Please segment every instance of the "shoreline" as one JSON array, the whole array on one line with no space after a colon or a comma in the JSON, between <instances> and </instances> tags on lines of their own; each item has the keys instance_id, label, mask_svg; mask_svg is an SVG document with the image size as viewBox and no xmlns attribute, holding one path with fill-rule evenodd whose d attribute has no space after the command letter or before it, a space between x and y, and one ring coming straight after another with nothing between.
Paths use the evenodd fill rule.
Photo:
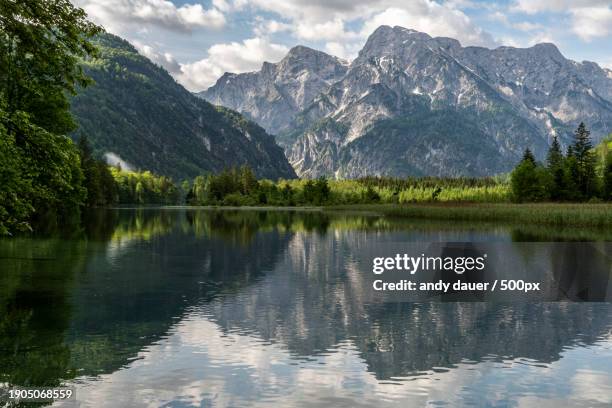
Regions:
<instances>
[{"instance_id":1,"label":"shoreline","mask_svg":"<svg viewBox=\"0 0 612 408\"><path fill-rule=\"evenodd\" d=\"M530 224L563 227L593 227L597 228L612 227L612 204L608 203L595 204L581 203L532 203L526 204L504 203L419 203L404 205L379 205L378 208L367 206L360 206L365 209L375 210L385 216L392 218L425 219L443 221L501 222L505 223Z\"/></svg>"},{"instance_id":2,"label":"shoreline","mask_svg":"<svg viewBox=\"0 0 612 408\"><path fill-rule=\"evenodd\" d=\"M186 210L241 211L288 211L311 212L329 212L342 211L384 216L390 218L419 219L443 221L503 222L508 223L544 225L563 227L612 227L612 204L607 203L499 203L440 202L436 203L387 204L361 204L318 206L200 206L178 205L138 206L132 205L108 207L108 209L153 209Z\"/></svg>"}]
</instances>

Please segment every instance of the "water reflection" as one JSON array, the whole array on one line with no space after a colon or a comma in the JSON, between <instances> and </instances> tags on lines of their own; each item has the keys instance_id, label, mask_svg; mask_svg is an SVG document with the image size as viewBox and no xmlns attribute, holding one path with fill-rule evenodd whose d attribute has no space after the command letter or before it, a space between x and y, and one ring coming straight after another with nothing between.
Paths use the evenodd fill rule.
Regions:
<instances>
[{"instance_id":1,"label":"water reflection","mask_svg":"<svg viewBox=\"0 0 612 408\"><path fill-rule=\"evenodd\" d=\"M451 405L508 406L562 405L567 406L603 406L612 404L612 306L608 303L529 302L515 303L431 301L391 302L371 291L367 261L379 243L436 242L511 243L525 237L571 240L606 239L606 231L562 231L504 226L403 221L355 214L290 211L234 211L134 209L92 213L81 236L75 239L27 238L0 242L0 379L0 383L38 385L77 384L81 406L291 406ZM569 273L566 264L577 258L607 264L604 241L591 253L573 253L570 242L561 256L516 244L516 252L507 256L529 262L540 259L571 299L594 299L598 295L581 293L586 286L603 292L610 276L595 277Z\"/></svg>"}]
</instances>

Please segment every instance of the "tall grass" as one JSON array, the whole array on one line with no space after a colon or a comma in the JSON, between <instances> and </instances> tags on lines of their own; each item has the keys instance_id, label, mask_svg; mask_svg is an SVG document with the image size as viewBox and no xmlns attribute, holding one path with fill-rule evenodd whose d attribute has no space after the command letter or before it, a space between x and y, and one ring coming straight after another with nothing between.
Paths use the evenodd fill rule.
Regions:
<instances>
[{"instance_id":1,"label":"tall grass","mask_svg":"<svg viewBox=\"0 0 612 408\"><path fill-rule=\"evenodd\" d=\"M594 227L599 228L612 227L612 204L554 204L550 203L534 204L477 204L426 204L395 206L377 206L376 211L391 217L456 221L484 221L507 222L526 224L548 225L563 227Z\"/></svg>"},{"instance_id":2,"label":"tall grass","mask_svg":"<svg viewBox=\"0 0 612 408\"><path fill-rule=\"evenodd\" d=\"M394 179L388 178L368 178L355 180L328 180L331 193L329 204L333 205L377 203L386 204L395 204L441 202L485 202L492 203L509 202L510 190L509 184L502 180L490 178L476 179L463 178L451 179L425 178ZM289 185L293 189L297 191L302 190L306 180L283 180L278 183L279 188ZM372 195L368 193L368 189L374 191L378 197L377 201L372 199Z\"/></svg>"}]
</instances>

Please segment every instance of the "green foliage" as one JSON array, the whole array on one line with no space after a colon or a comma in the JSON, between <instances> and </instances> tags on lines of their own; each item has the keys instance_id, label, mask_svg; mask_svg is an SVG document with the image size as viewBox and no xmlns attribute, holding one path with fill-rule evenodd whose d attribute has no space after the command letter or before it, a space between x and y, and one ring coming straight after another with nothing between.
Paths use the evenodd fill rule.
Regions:
<instances>
[{"instance_id":1,"label":"green foliage","mask_svg":"<svg viewBox=\"0 0 612 408\"><path fill-rule=\"evenodd\" d=\"M598 181L596 175L596 159L590 137L590 133L586 128L584 123L581 122L575 133L575 141L573 147L574 154L577 164L577 178L576 183L579 191L583 198L588 199L595 196L598 191Z\"/></svg>"},{"instance_id":2,"label":"green foliage","mask_svg":"<svg viewBox=\"0 0 612 408\"><path fill-rule=\"evenodd\" d=\"M574 143L568 147L566 156L563 155L558 138L554 138L548 153L546 168L537 163L532 153L527 149L522 160L512 172L511 182L513 199L518 202L551 200L552 201L585 201L592 202L612 199L610 195L612 179L609 175L608 154L610 139L606 139L594 149L590 139L590 134L583 122L576 129Z\"/></svg>"},{"instance_id":3,"label":"green foliage","mask_svg":"<svg viewBox=\"0 0 612 408\"><path fill-rule=\"evenodd\" d=\"M314 181L312 180L307 180L303 187L302 196L305 204L320 205L327 203L330 197L330 189L327 180L322 177Z\"/></svg>"},{"instance_id":4,"label":"green foliage","mask_svg":"<svg viewBox=\"0 0 612 408\"><path fill-rule=\"evenodd\" d=\"M95 152L102 153L113 152L136 168L145 169L180 180L187 178L191 179L204 172L219 172L227 166L249 163L259 177L296 177L282 151L264 129L235 112L225 108L216 107L186 90L164 69L147 59L125 40L109 34L102 34L94 39L100 50L95 57L83 61L84 70L96 83L80 90L71 102L71 111L78 120L79 128L71 135L75 140L83 134L87 135Z\"/></svg>"},{"instance_id":5,"label":"green foliage","mask_svg":"<svg viewBox=\"0 0 612 408\"><path fill-rule=\"evenodd\" d=\"M612 152L608 152L603 169L603 181L602 198L605 200L612 200Z\"/></svg>"},{"instance_id":6,"label":"green foliage","mask_svg":"<svg viewBox=\"0 0 612 408\"><path fill-rule=\"evenodd\" d=\"M564 168L564 158L558 138L555 136L548 153L547 160L547 166L550 176L550 192L549 190L550 200L557 201L564 199L567 195L567 189Z\"/></svg>"},{"instance_id":7,"label":"green foliage","mask_svg":"<svg viewBox=\"0 0 612 408\"><path fill-rule=\"evenodd\" d=\"M456 222L465 221L470 223L488 221L493 222L497 225L503 222L515 223L527 225L547 225L561 227L582 227L605 228L609 229L612 225L611 208L610 204L596 204L582 203L578 204L542 203L514 204L502 203L498 204L486 203L474 203L476 204L446 205L427 204L407 206L378 206L370 209L385 215L410 219L417 219L440 220ZM369 209L364 205L363 210Z\"/></svg>"},{"instance_id":8,"label":"green foliage","mask_svg":"<svg viewBox=\"0 0 612 408\"><path fill-rule=\"evenodd\" d=\"M529 148L527 148L526 150L525 148L524 154L522 160L523 163L527 163L531 164L535 166L536 164L536 160L533 154Z\"/></svg>"},{"instance_id":9,"label":"green foliage","mask_svg":"<svg viewBox=\"0 0 612 408\"><path fill-rule=\"evenodd\" d=\"M5 119L12 127L14 134L3 134L3 142L12 151L13 159L9 161L4 174L12 174L16 179L8 181L2 188L4 194L14 197L13 201L23 203L19 208L29 210L10 213L9 217L19 217L12 220L1 219L0 224L18 226L20 228L6 228L5 232L29 229L31 224L40 226L57 224L61 220L63 224L79 220L80 208L84 201L87 192L82 186L83 178L78 151L70 139L64 136L51 133L31 122L27 113L18 111L9 119ZM16 184L25 188L15 188Z\"/></svg>"},{"instance_id":10,"label":"green foliage","mask_svg":"<svg viewBox=\"0 0 612 408\"><path fill-rule=\"evenodd\" d=\"M142 172L123 171L117 168L111 167L110 172L116 183L117 199L119 204L179 204L181 196L179 189L168 177L155 175L148 171Z\"/></svg>"},{"instance_id":11,"label":"green foliage","mask_svg":"<svg viewBox=\"0 0 612 408\"><path fill-rule=\"evenodd\" d=\"M1 1L0 7L0 153L3 157L1 176L0 233L5 234L17 231L31 229L31 225L65 223L78 219L85 195L78 151L72 142L64 135L76 127L69 111L67 94L75 92L76 87L86 85L89 81L76 61L95 54L95 48L89 41L90 37L100 32L100 28L87 21L83 11L73 6L69 0L33 0L29 1Z\"/></svg>"},{"instance_id":12,"label":"green foliage","mask_svg":"<svg viewBox=\"0 0 612 408\"><path fill-rule=\"evenodd\" d=\"M364 194L364 201L370 203L379 203L381 198L379 193L374 190L375 189L370 186L368 186Z\"/></svg>"},{"instance_id":13,"label":"green foliage","mask_svg":"<svg viewBox=\"0 0 612 408\"><path fill-rule=\"evenodd\" d=\"M323 178L312 180L282 180L275 182L268 180L257 180L248 167L228 169L216 175L197 176L194 180L190 190L186 196L186 203L194 205L229 205L234 206L257 205L280 206L312 206L380 203L447 202L508 202L509 192L508 183L503 179L488 178L484 179L470 178L457 179L423 178L412 178L404 179L384 177L371 177L355 180L330 180Z\"/></svg>"},{"instance_id":14,"label":"green foliage","mask_svg":"<svg viewBox=\"0 0 612 408\"><path fill-rule=\"evenodd\" d=\"M543 167L536 162L529 149L526 150L522 160L519 164L513 171L511 175L511 187L513 200L517 202L536 201L543 201L547 199L549 190L547 177L548 173Z\"/></svg>"},{"instance_id":15,"label":"green foliage","mask_svg":"<svg viewBox=\"0 0 612 408\"><path fill-rule=\"evenodd\" d=\"M104 161L94 158L91 147L86 136L82 136L79 140L78 145L80 156L81 166L83 170L84 178L84 186L87 191L87 196L86 203L87 207L100 207L115 204L117 200L117 185L108 167Z\"/></svg>"},{"instance_id":16,"label":"green foliage","mask_svg":"<svg viewBox=\"0 0 612 408\"><path fill-rule=\"evenodd\" d=\"M0 164L0 235L8 234L11 231L24 231L30 228L27 221L34 209L29 198L29 194L32 188L32 179L27 177L25 161L15 143L14 137L8 135L5 129L0 122Z\"/></svg>"},{"instance_id":17,"label":"green foliage","mask_svg":"<svg viewBox=\"0 0 612 408\"><path fill-rule=\"evenodd\" d=\"M101 28L87 21L85 12L73 6L69 0L29 0L27 1L1 1L0 7L0 92L6 102L6 110L10 117L18 112L28 112L30 122L52 133L64 134L73 129L75 125L68 111L68 103L66 92L73 93L76 87L86 85L88 80L78 63L79 59L95 54L95 47L88 41L92 36L100 32ZM13 134L15 129L9 128L9 134Z\"/></svg>"}]
</instances>

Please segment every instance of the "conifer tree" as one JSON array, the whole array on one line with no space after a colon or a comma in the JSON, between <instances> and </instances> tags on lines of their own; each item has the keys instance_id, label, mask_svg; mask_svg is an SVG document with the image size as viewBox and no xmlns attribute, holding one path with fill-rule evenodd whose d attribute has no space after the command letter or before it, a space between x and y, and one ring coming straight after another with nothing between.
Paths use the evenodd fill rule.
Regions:
<instances>
[{"instance_id":1,"label":"conifer tree","mask_svg":"<svg viewBox=\"0 0 612 408\"><path fill-rule=\"evenodd\" d=\"M254 173L250 167L245 165L240 168L240 181L241 193L244 195L248 195L252 194L257 190L258 186L258 182L256 177Z\"/></svg>"},{"instance_id":2,"label":"conifer tree","mask_svg":"<svg viewBox=\"0 0 612 408\"><path fill-rule=\"evenodd\" d=\"M93 156L93 151L89 143L87 136L84 135L80 137L77 145L79 150L81 167L84 176L83 185L87 191L87 195L85 203L88 207L97 207L112 204L116 202L117 188L116 183L107 165L103 160L97 159Z\"/></svg>"},{"instance_id":3,"label":"conifer tree","mask_svg":"<svg viewBox=\"0 0 612 408\"><path fill-rule=\"evenodd\" d=\"M563 155L559 141L557 136L554 136L552 143L547 156L547 163L549 168L555 168L561 166L563 159Z\"/></svg>"},{"instance_id":4,"label":"conifer tree","mask_svg":"<svg viewBox=\"0 0 612 408\"><path fill-rule=\"evenodd\" d=\"M529 148L526 148L523 155L522 162L528 161L532 163L534 165L537 163L533 154Z\"/></svg>"},{"instance_id":5,"label":"conifer tree","mask_svg":"<svg viewBox=\"0 0 612 408\"><path fill-rule=\"evenodd\" d=\"M602 195L604 200L612 200L612 152L608 152L605 162L603 170L603 188Z\"/></svg>"},{"instance_id":6,"label":"conifer tree","mask_svg":"<svg viewBox=\"0 0 612 408\"><path fill-rule=\"evenodd\" d=\"M565 198L564 167L564 159L560 144L557 137L555 135L547 156L547 168L550 175L550 181L551 179L549 195L551 199L557 201Z\"/></svg>"},{"instance_id":7,"label":"conifer tree","mask_svg":"<svg viewBox=\"0 0 612 408\"><path fill-rule=\"evenodd\" d=\"M577 160L575 155L573 146L569 145L567 151L566 158L564 162L564 186L565 184L564 199L573 201L578 200L582 197L581 196L578 186L579 178L579 172Z\"/></svg>"},{"instance_id":8,"label":"conifer tree","mask_svg":"<svg viewBox=\"0 0 612 408\"><path fill-rule=\"evenodd\" d=\"M526 149L523 158L517 167L513 171L511 175L511 187L513 199L518 202L541 201L548 198L548 194L547 171L538 165L530 149Z\"/></svg>"},{"instance_id":9,"label":"conifer tree","mask_svg":"<svg viewBox=\"0 0 612 408\"><path fill-rule=\"evenodd\" d=\"M577 187L582 198L587 199L596 195L598 189L596 171L596 158L592 150L592 145L590 137L590 133L582 121L575 132L575 141L573 147L573 153L576 159L577 171Z\"/></svg>"}]
</instances>

